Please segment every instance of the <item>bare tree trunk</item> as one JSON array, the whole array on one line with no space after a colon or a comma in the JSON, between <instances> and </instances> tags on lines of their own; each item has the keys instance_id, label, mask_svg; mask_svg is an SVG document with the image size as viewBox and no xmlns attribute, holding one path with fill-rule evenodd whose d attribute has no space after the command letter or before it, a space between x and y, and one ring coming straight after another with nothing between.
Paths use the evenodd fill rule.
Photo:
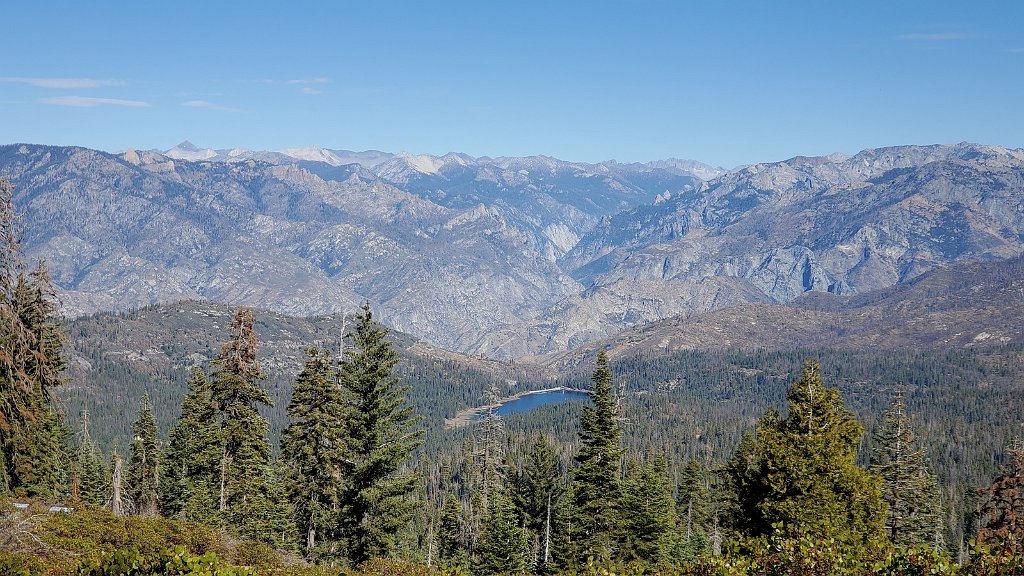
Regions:
<instances>
[{"instance_id":1,"label":"bare tree trunk","mask_svg":"<svg viewBox=\"0 0 1024 576\"><path fill-rule=\"evenodd\" d=\"M226 481L228 462L228 455L227 446L225 445L223 449L221 465L219 500L219 511L223 513L227 507Z\"/></svg>"},{"instance_id":2,"label":"bare tree trunk","mask_svg":"<svg viewBox=\"0 0 1024 576\"><path fill-rule=\"evenodd\" d=\"M544 551L543 562L546 567L550 561L550 547L551 525L551 496L549 493L548 497L546 509L545 534L544 541Z\"/></svg>"},{"instance_id":3,"label":"bare tree trunk","mask_svg":"<svg viewBox=\"0 0 1024 576\"><path fill-rule=\"evenodd\" d=\"M116 516L123 516L124 514L122 499L122 476L123 460L121 456L115 452L114 459L114 464L112 478L112 486L111 509L112 514Z\"/></svg>"}]
</instances>

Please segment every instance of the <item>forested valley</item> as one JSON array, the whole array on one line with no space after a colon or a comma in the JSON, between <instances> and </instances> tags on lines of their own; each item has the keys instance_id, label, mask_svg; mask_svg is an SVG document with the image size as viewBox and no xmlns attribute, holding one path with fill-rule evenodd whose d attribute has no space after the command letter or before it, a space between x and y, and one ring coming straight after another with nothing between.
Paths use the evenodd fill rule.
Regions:
<instances>
[{"instance_id":1,"label":"forested valley","mask_svg":"<svg viewBox=\"0 0 1024 576\"><path fill-rule=\"evenodd\" d=\"M0 185L0 220L0 573L21 574L807 574L1014 574L1024 572L1024 445L1020 440L1021 348L1011 344L976 349L903 351L826 349L689 351L610 358L601 351L570 371L438 355L377 323L368 304L352 315L311 322L190 303L80 319L60 325L57 298L43 263L31 268L23 262L9 184ZM494 403L516 392L561 386L589 390L589 402L549 406L507 417L497 416ZM162 316L169 324L142 333L168 336L164 342L131 343L114 356L100 344L100 333L130 341L133 323L148 315ZM292 334L286 349L298 366L264 354L261 331L274 327ZM444 425L459 410L483 406L465 426ZM213 319L201 331L182 320Z\"/></svg>"}]
</instances>

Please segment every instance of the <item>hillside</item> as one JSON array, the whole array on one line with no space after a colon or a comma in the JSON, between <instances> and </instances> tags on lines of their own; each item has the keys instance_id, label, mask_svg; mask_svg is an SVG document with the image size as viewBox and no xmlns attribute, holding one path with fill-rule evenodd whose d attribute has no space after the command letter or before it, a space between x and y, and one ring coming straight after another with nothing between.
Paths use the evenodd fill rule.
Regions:
<instances>
[{"instance_id":1,"label":"hillside","mask_svg":"<svg viewBox=\"0 0 1024 576\"><path fill-rule=\"evenodd\" d=\"M1024 343L1024 258L1018 257L1003 261L971 262L939 267L893 287L853 296L810 292L786 304L763 303L738 305L714 311L652 322L571 351L538 358L538 362L555 367L580 365L590 360L598 349L605 349L614 358L640 354L669 353L681 350L716 350L739 349L785 350L797 348L822 347L855 350L941 350L978 348L983 349Z\"/></svg>"}]
</instances>

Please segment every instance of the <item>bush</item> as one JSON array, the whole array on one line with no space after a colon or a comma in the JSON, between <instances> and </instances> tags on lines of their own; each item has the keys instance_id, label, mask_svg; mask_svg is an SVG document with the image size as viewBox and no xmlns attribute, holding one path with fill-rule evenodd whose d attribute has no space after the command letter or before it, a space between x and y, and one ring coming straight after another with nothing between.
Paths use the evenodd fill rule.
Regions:
<instances>
[{"instance_id":1,"label":"bush","mask_svg":"<svg viewBox=\"0 0 1024 576\"><path fill-rule=\"evenodd\" d=\"M42 576L46 571L46 565L42 559L30 554L11 552L0 550L0 574L7 576Z\"/></svg>"},{"instance_id":2,"label":"bush","mask_svg":"<svg viewBox=\"0 0 1024 576\"><path fill-rule=\"evenodd\" d=\"M104 555L100 559L85 563L79 570L79 576L252 576L256 573L248 569L223 565L215 553L209 553L199 556L191 553L179 546L150 555L141 555L137 549L120 550Z\"/></svg>"}]
</instances>

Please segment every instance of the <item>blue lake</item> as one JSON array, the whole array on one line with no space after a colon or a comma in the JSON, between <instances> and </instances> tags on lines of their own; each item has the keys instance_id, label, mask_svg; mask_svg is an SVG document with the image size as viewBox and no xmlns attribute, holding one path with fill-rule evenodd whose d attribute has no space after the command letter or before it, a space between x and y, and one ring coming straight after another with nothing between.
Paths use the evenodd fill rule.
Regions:
<instances>
[{"instance_id":1,"label":"blue lake","mask_svg":"<svg viewBox=\"0 0 1024 576\"><path fill-rule=\"evenodd\" d=\"M526 394L502 403L496 411L497 415L504 416L527 411L543 405L558 403L570 400L588 400L590 395L586 392L571 390L556 390L552 391L547 391L530 394Z\"/></svg>"}]
</instances>

